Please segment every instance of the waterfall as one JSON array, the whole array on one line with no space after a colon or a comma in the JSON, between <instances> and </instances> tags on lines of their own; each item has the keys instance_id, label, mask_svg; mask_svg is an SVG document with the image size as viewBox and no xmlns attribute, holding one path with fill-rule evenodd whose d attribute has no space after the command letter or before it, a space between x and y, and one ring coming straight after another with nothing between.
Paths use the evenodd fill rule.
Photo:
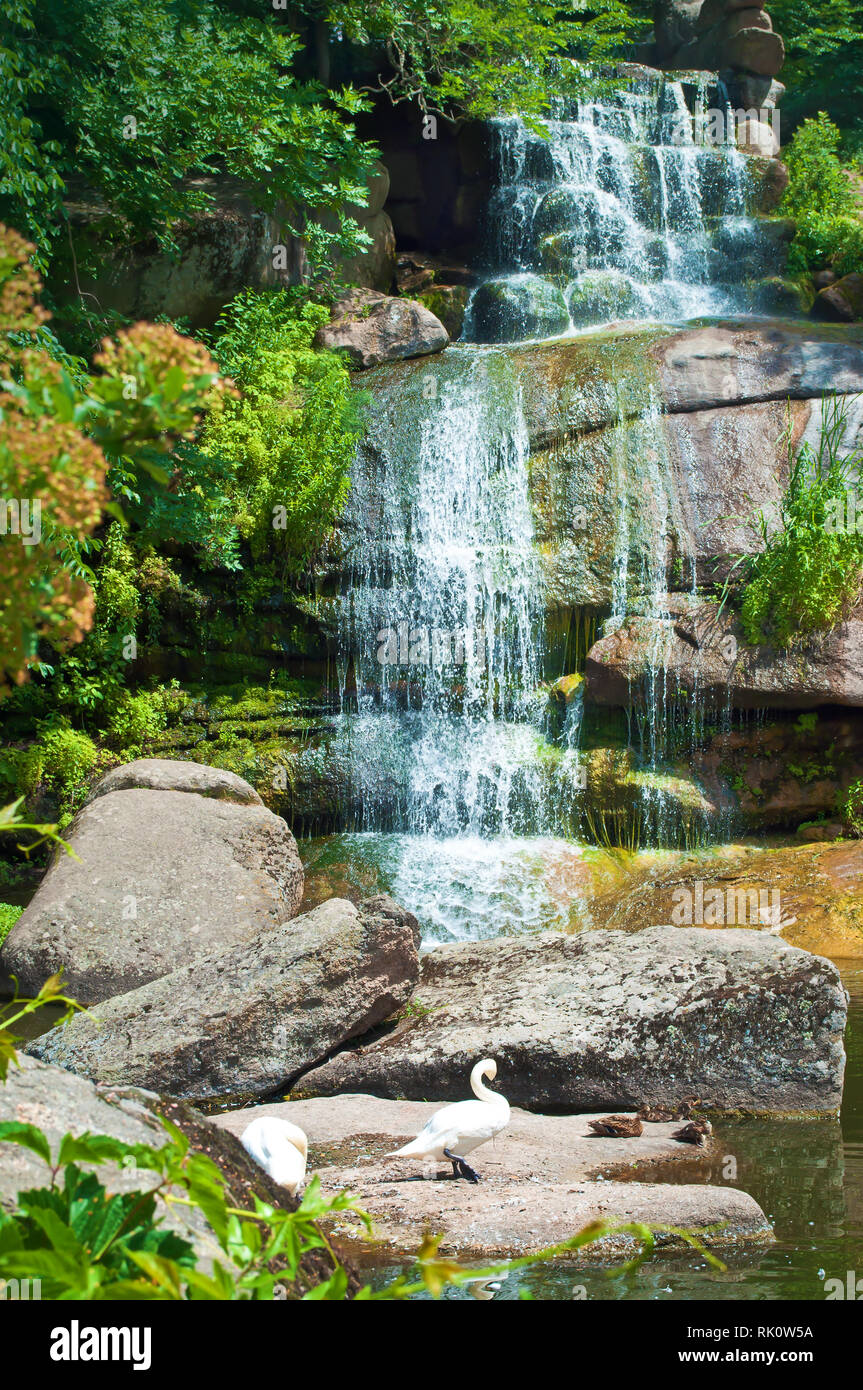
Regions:
<instances>
[{"instance_id":1,"label":"waterfall","mask_svg":"<svg viewBox=\"0 0 863 1390\"><path fill-rule=\"evenodd\" d=\"M496 286L527 287L539 277L563 297L572 331L611 320L656 319L675 321L745 309L747 296L733 282L748 274L771 274L768 247L761 253L756 223L746 216L748 180L747 161L734 144L706 144L687 104L683 82L645 73L609 95L576 103L571 111L560 102L543 136L517 116L493 121L498 177L487 216L488 261ZM470 305L465 337L484 340ZM702 89L697 96L702 106L708 94ZM742 255L728 255L732 244Z\"/></svg>"},{"instance_id":2,"label":"waterfall","mask_svg":"<svg viewBox=\"0 0 863 1390\"><path fill-rule=\"evenodd\" d=\"M644 618L655 637L643 698L629 713L629 738L592 742L575 666L550 670L544 569L531 508L531 438L524 397L534 350L473 343L485 281L473 293L464 342L433 358L396 363L370 371L369 428L357 456L343 529L345 557L337 617L342 706L334 755L347 772L346 823L351 858L421 917L427 942L580 922L586 839L670 844L701 830L698 796L687 802L672 765L684 763L701 734L696 700L687 709L668 697L663 634L670 630L669 577L673 558L694 595L696 567L676 488L658 391L646 350L609 347L602 389L617 415L596 434L563 427L567 465L575 489L601 465L609 496L610 603L595 605L584 630L606 635L626 620ZM571 330L611 319L682 318L734 308L734 286L718 283L719 238L754 234L745 215L745 163L735 150L696 144L682 84L657 76L634 80L616 94L556 112L544 140L517 117L494 122L499 178L489 211L490 258L503 288L539 283L562 303ZM564 674L573 681L551 701L548 681ZM530 336L510 330L501 342Z\"/></svg>"},{"instance_id":3,"label":"waterfall","mask_svg":"<svg viewBox=\"0 0 863 1390\"><path fill-rule=\"evenodd\" d=\"M504 833L518 829L537 812L526 803L540 799L535 776L535 731L532 719L542 672L543 596L527 487L528 438L517 377L504 354L452 352L443 361L401 377L356 461L346 528L357 538L340 615L341 649L351 655L357 711L350 721L352 739L363 751L351 761L362 828L380 830L396 824L416 834Z\"/></svg>"}]
</instances>

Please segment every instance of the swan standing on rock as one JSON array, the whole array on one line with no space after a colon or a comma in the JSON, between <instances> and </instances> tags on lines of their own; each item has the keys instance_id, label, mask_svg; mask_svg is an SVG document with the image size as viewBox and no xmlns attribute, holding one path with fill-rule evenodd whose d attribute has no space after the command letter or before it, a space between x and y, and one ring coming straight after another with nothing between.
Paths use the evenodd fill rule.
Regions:
<instances>
[{"instance_id":1,"label":"swan standing on rock","mask_svg":"<svg viewBox=\"0 0 863 1390\"><path fill-rule=\"evenodd\" d=\"M465 1161L465 1155L501 1132L510 1121L510 1106L504 1097L488 1089L483 1083L484 1077L493 1080L497 1073L496 1061L484 1058L473 1067L470 1077L470 1085L477 1099L448 1105L434 1114L418 1137L396 1151L386 1154L385 1158L408 1157L449 1159L453 1166L453 1177L461 1177L475 1183L480 1177Z\"/></svg>"},{"instance_id":2,"label":"swan standing on rock","mask_svg":"<svg viewBox=\"0 0 863 1390\"><path fill-rule=\"evenodd\" d=\"M246 1151L277 1183L284 1186L293 1196L304 1182L306 1173L308 1140L302 1129L288 1121L274 1117L263 1116L252 1121L242 1133L241 1142Z\"/></svg>"}]
</instances>

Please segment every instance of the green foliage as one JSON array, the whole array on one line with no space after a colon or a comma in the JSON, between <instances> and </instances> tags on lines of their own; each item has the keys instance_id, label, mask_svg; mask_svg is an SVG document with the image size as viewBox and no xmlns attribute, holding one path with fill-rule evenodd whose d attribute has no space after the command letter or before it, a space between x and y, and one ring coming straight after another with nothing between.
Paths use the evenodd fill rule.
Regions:
<instances>
[{"instance_id":1,"label":"green foliage","mask_svg":"<svg viewBox=\"0 0 863 1390\"><path fill-rule=\"evenodd\" d=\"M852 834L859 838L863 838L863 779L856 779L848 788L846 793L837 797L837 808L842 817L845 824Z\"/></svg>"},{"instance_id":2,"label":"green foliage","mask_svg":"<svg viewBox=\"0 0 863 1390\"><path fill-rule=\"evenodd\" d=\"M850 610L859 595L863 562L863 535L845 524L848 484L863 461L863 450L843 455L843 442L848 422L847 408L841 398L825 401L821 434L817 451L805 444L794 459L789 431L789 483L780 505L780 528L775 531L762 510L755 523L765 548L749 562L741 614L745 637L751 643L767 641L789 647L796 638L831 628Z\"/></svg>"},{"instance_id":3,"label":"green foliage","mask_svg":"<svg viewBox=\"0 0 863 1390\"><path fill-rule=\"evenodd\" d=\"M229 460L234 470L233 491L238 531L250 544L253 556L281 569L282 574L298 573L325 542L347 498L350 463L362 426L348 371L336 354L315 350L312 343L317 330L329 317L326 309L283 290L269 293L242 292L217 325L213 348L221 367L240 386L240 399L223 398L208 415L198 446L202 455Z\"/></svg>"},{"instance_id":4,"label":"green foliage","mask_svg":"<svg viewBox=\"0 0 863 1390\"><path fill-rule=\"evenodd\" d=\"M343 208L364 199L363 178L374 153L358 139L351 119L364 105L350 87L328 95L317 84L299 83L292 70L301 43L269 5L247 15L229 0L128 0L64 0L63 5L37 5L34 0L2 0L12 44L0 67L0 93L5 96L0 193L0 213L33 238L45 258L68 236L61 199L71 180L80 181L106 204L111 224L125 236L154 231L170 246L176 223L210 204L211 194L195 179L224 172L251 182L261 205L270 209L282 198L292 211L293 230L304 234L316 260L334 244L351 253L367 242ZM328 230L316 218L328 214Z\"/></svg>"},{"instance_id":5,"label":"green foliage","mask_svg":"<svg viewBox=\"0 0 863 1390\"><path fill-rule=\"evenodd\" d=\"M18 1066L17 1047L20 1039L12 1029L22 1020L47 1006L61 1007L63 1012L57 1023L65 1022L80 1006L62 993L62 971L50 977L43 985L37 996L32 999L21 998L16 987L12 1000L0 1004L0 1084L5 1083L11 1065ZM60 843L67 853L73 853L61 840ZM0 829L3 820L0 812Z\"/></svg>"},{"instance_id":6,"label":"green foliage","mask_svg":"<svg viewBox=\"0 0 863 1390\"><path fill-rule=\"evenodd\" d=\"M775 0L771 0L769 8L775 29L783 36L786 48L786 62L781 76L788 93L782 103L783 120L795 123L818 111L826 111L844 129L850 145L863 133L861 122L861 97L863 93L863 5L857 0Z\"/></svg>"},{"instance_id":7,"label":"green foliage","mask_svg":"<svg viewBox=\"0 0 863 1390\"><path fill-rule=\"evenodd\" d=\"M558 5L536 0L393 0L344 0L330 7L330 17L351 41L368 49L377 43L389 61L378 73L375 90L385 91L392 100L415 99L423 110L482 118L516 112L530 118L548 112L550 96L563 89L584 86L586 71L565 61L570 54L589 61L621 55L634 40L648 36L651 15L649 4L619 0L594 0Z\"/></svg>"},{"instance_id":8,"label":"green foliage","mask_svg":"<svg viewBox=\"0 0 863 1390\"><path fill-rule=\"evenodd\" d=\"M90 737L62 723L44 729L36 741L29 746L23 760L21 770L21 784L24 790L31 795L41 786L47 786L54 794L61 812L68 813L74 804L82 798L89 786L90 778L98 763L98 750Z\"/></svg>"},{"instance_id":9,"label":"green foliage","mask_svg":"<svg viewBox=\"0 0 863 1390\"><path fill-rule=\"evenodd\" d=\"M20 906L4 903L0 903L0 947L20 916L23 910Z\"/></svg>"},{"instance_id":10,"label":"green foliage","mask_svg":"<svg viewBox=\"0 0 863 1390\"><path fill-rule=\"evenodd\" d=\"M161 690L133 694L123 690L106 722L106 733L109 741L129 758L140 755L145 744L156 737L165 729L167 721L166 701Z\"/></svg>"},{"instance_id":11,"label":"green foliage","mask_svg":"<svg viewBox=\"0 0 863 1390\"><path fill-rule=\"evenodd\" d=\"M797 221L797 232L791 248L789 267L794 270L818 269L830 263L840 275L863 269L863 222L849 173L839 159L840 131L823 111L804 122L797 131L785 154L790 176L789 186L784 199L784 210Z\"/></svg>"}]
</instances>

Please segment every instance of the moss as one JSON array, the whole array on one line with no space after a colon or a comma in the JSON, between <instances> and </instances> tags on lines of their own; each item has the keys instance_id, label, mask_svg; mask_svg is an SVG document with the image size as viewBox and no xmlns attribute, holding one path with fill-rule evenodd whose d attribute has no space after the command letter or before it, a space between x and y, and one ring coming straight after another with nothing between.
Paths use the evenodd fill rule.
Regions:
<instances>
[{"instance_id":1,"label":"moss","mask_svg":"<svg viewBox=\"0 0 863 1390\"><path fill-rule=\"evenodd\" d=\"M0 947L24 910L22 907L10 904L0 903Z\"/></svg>"}]
</instances>

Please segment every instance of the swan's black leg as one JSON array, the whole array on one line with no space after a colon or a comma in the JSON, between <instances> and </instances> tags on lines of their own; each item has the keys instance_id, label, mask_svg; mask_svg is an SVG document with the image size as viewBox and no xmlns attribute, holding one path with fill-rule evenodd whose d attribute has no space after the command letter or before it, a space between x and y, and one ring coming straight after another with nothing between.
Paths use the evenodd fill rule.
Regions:
<instances>
[{"instance_id":1,"label":"swan's black leg","mask_svg":"<svg viewBox=\"0 0 863 1390\"><path fill-rule=\"evenodd\" d=\"M463 1178L475 1184L480 1181L480 1175L472 1168L468 1165L464 1159L459 1156L454 1154L449 1149L444 1149L444 1154L453 1163L454 1176Z\"/></svg>"}]
</instances>

